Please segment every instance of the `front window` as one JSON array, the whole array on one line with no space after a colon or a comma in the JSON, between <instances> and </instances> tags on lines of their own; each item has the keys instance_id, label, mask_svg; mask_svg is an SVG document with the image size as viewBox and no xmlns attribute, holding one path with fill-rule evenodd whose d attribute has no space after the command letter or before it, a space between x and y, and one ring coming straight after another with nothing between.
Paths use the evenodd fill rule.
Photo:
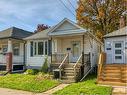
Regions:
<instances>
[{"instance_id":1,"label":"front window","mask_svg":"<svg viewBox=\"0 0 127 95\"><path fill-rule=\"evenodd\" d=\"M43 42L38 42L38 55L43 55L44 53L43 48L44 50L44 46Z\"/></svg>"},{"instance_id":2,"label":"front window","mask_svg":"<svg viewBox=\"0 0 127 95\"><path fill-rule=\"evenodd\" d=\"M7 45L3 45L2 47L2 51L3 53L7 53L8 47Z\"/></svg>"},{"instance_id":3,"label":"front window","mask_svg":"<svg viewBox=\"0 0 127 95\"><path fill-rule=\"evenodd\" d=\"M48 55L48 51L49 53L48 48L52 48L50 47L48 47L48 41L33 41L33 48L30 48L33 50L30 50L34 52L32 52L34 56L43 55Z\"/></svg>"},{"instance_id":4,"label":"front window","mask_svg":"<svg viewBox=\"0 0 127 95\"><path fill-rule=\"evenodd\" d=\"M18 44L14 44L13 47L13 54L17 56L19 56L20 52L19 54L20 50L20 45Z\"/></svg>"}]
</instances>

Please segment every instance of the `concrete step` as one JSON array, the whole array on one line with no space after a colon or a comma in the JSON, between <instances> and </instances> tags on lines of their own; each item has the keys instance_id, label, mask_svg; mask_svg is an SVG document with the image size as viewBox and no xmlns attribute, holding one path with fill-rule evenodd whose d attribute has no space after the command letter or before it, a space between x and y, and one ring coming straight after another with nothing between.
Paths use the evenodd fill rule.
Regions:
<instances>
[{"instance_id":1,"label":"concrete step","mask_svg":"<svg viewBox=\"0 0 127 95\"><path fill-rule=\"evenodd\" d=\"M74 76L74 72L67 72L63 74L67 75L65 76Z\"/></svg>"},{"instance_id":2,"label":"concrete step","mask_svg":"<svg viewBox=\"0 0 127 95\"><path fill-rule=\"evenodd\" d=\"M69 80L71 79L67 80L69 79L65 79L60 81L63 83L75 83L77 81L75 80Z\"/></svg>"},{"instance_id":3,"label":"concrete step","mask_svg":"<svg viewBox=\"0 0 127 95\"><path fill-rule=\"evenodd\" d=\"M62 79L74 79L74 76L62 76Z\"/></svg>"}]
</instances>

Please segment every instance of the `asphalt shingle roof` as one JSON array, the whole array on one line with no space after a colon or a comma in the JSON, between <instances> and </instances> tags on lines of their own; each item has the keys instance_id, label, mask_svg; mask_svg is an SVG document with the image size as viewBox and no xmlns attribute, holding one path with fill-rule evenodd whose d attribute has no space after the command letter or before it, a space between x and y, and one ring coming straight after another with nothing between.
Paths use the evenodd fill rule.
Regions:
<instances>
[{"instance_id":1,"label":"asphalt shingle roof","mask_svg":"<svg viewBox=\"0 0 127 95\"><path fill-rule=\"evenodd\" d=\"M126 26L122 28L113 32L106 35L103 37L109 37L122 36L127 36L127 26Z\"/></svg>"},{"instance_id":2,"label":"asphalt shingle roof","mask_svg":"<svg viewBox=\"0 0 127 95\"><path fill-rule=\"evenodd\" d=\"M38 32L28 37L24 38L24 40L29 40L42 39L49 38L48 34L53 27L54 29L54 26L50 28L42 31L40 32Z\"/></svg>"},{"instance_id":3,"label":"asphalt shingle roof","mask_svg":"<svg viewBox=\"0 0 127 95\"><path fill-rule=\"evenodd\" d=\"M33 34L34 33L24 30L14 27L12 27L5 30L1 31L0 32L0 39L7 38L11 38L22 39L29 36Z\"/></svg>"}]
</instances>

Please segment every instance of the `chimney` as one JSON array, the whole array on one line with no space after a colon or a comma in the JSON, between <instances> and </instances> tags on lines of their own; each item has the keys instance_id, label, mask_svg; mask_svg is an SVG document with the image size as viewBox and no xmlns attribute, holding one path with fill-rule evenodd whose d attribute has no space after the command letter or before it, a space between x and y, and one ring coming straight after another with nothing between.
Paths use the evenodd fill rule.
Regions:
<instances>
[{"instance_id":1,"label":"chimney","mask_svg":"<svg viewBox=\"0 0 127 95\"><path fill-rule=\"evenodd\" d=\"M120 18L120 29L126 26L125 19L124 15L123 17L122 15Z\"/></svg>"}]
</instances>

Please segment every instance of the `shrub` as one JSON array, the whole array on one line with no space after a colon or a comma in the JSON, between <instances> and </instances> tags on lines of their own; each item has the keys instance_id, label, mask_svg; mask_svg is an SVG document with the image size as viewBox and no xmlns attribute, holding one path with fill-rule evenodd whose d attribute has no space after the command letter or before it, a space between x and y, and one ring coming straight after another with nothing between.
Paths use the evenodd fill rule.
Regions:
<instances>
[{"instance_id":1,"label":"shrub","mask_svg":"<svg viewBox=\"0 0 127 95\"><path fill-rule=\"evenodd\" d=\"M39 80L37 81L42 80L52 80L53 78L53 76L49 74L46 74L42 72L39 72L36 78L36 80Z\"/></svg>"},{"instance_id":2,"label":"shrub","mask_svg":"<svg viewBox=\"0 0 127 95\"><path fill-rule=\"evenodd\" d=\"M45 61L41 69L42 72L47 73L48 71L48 58L45 58Z\"/></svg>"},{"instance_id":3,"label":"shrub","mask_svg":"<svg viewBox=\"0 0 127 95\"><path fill-rule=\"evenodd\" d=\"M38 73L40 71L36 69L27 69L25 73L27 74L34 75Z\"/></svg>"}]
</instances>

